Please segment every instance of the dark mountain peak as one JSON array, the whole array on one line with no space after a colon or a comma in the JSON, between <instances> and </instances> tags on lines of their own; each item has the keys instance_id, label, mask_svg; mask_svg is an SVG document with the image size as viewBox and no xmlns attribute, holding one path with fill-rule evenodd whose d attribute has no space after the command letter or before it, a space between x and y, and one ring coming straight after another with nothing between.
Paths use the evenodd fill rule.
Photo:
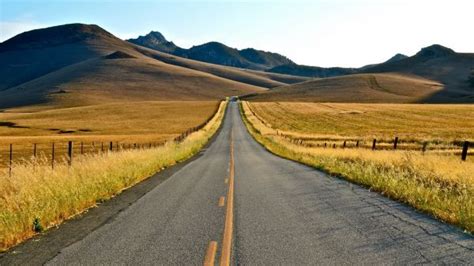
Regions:
<instances>
[{"instance_id":1,"label":"dark mountain peak","mask_svg":"<svg viewBox=\"0 0 474 266\"><path fill-rule=\"evenodd\" d=\"M271 68L281 65L296 64L288 58L280 54L276 53L259 50L252 48L247 48L239 51L240 55L246 59L250 61L261 65L265 65Z\"/></svg>"},{"instance_id":2,"label":"dark mountain peak","mask_svg":"<svg viewBox=\"0 0 474 266\"><path fill-rule=\"evenodd\" d=\"M263 51L252 48L248 48L241 50L231 47L219 42L213 41L193 46L188 49L184 49L177 46L172 42L166 40L160 32L152 31L150 33L144 36L140 36L135 39L128 39L129 42L163 52L176 55L181 57L217 64L236 67L262 70L285 64L295 64L289 59L282 55L275 53Z\"/></svg>"},{"instance_id":3,"label":"dark mountain peak","mask_svg":"<svg viewBox=\"0 0 474 266\"><path fill-rule=\"evenodd\" d=\"M147 35L145 35L151 38L153 38L157 40L157 41L166 42L168 41L166 39L160 32L156 31L152 31Z\"/></svg>"},{"instance_id":4,"label":"dark mountain peak","mask_svg":"<svg viewBox=\"0 0 474 266\"><path fill-rule=\"evenodd\" d=\"M394 62L402 60L407 58L409 57L405 55L400 53L398 53L392 57L385 62L386 63Z\"/></svg>"},{"instance_id":5,"label":"dark mountain peak","mask_svg":"<svg viewBox=\"0 0 474 266\"><path fill-rule=\"evenodd\" d=\"M0 51L15 49L32 49L53 46L69 43L84 41L94 39L101 39L106 38L113 39L117 39L117 38L97 25L91 24L92 25L76 23L74 24L68 24L24 32L0 44Z\"/></svg>"},{"instance_id":6,"label":"dark mountain peak","mask_svg":"<svg viewBox=\"0 0 474 266\"><path fill-rule=\"evenodd\" d=\"M127 40L128 42L132 43L153 49L163 52L169 53L173 53L176 51L181 49L172 42L166 40L166 39L160 32L156 31L152 31L146 35L140 36L139 37L135 39L131 39Z\"/></svg>"},{"instance_id":7,"label":"dark mountain peak","mask_svg":"<svg viewBox=\"0 0 474 266\"><path fill-rule=\"evenodd\" d=\"M202 44L194 46L190 48L191 50L194 49L198 48L200 49L204 48L213 49L226 49L224 50L230 49L234 49L232 48L227 46L219 42L213 41Z\"/></svg>"},{"instance_id":8,"label":"dark mountain peak","mask_svg":"<svg viewBox=\"0 0 474 266\"><path fill-rule=\"evenodd\" d=\"M131 42L135 41L144 42L155 43L160 44L168 42L166 39L160 32L156 31L151 31L151 32L145 35L142 35L135 39L133 39L127 40Z\"/></svg>"},{"instance_id":9,"label":"dark mountain peak","mask_svg":"<svg viewBox=\"0 0 474 266\"><path fill-rule=\"evenodd\" d=\"M456 53L455 51L451 49L438 44L435 44L421 49L415 56L415 57L419 57L434 58L443 57L455 54Z\"/></svg>"}]
</instances>

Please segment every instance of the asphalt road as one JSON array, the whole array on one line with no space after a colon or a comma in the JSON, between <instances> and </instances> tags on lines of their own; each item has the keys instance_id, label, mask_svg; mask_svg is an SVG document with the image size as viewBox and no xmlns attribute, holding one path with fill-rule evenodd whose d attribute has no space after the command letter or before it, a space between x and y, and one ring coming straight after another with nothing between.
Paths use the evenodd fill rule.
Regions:
<instances>
[{"instance_id":1,"label":"asphalt road","mask_svg":"<svg viewBox=\"0 0 474 266\"><path fill-rule=\"evenodd\" d=\"M224 227L230 237L230 263L235 264L251 265L352 264L414 264L423 263L474 264L474 238L453 227L368 190L327 175L306 166L274 156L253 140L246 130L239 113L237 103L231 102L222 129L211 145L195 160L187 164L107 222L89 233L81 239L61 249L59 253L46 263L52 265L75 264L110 264L199 265L211 256L219 263L225 244ZM229 206L229 197L233 196L233 204Z\"/></svg>"}]
</instances>

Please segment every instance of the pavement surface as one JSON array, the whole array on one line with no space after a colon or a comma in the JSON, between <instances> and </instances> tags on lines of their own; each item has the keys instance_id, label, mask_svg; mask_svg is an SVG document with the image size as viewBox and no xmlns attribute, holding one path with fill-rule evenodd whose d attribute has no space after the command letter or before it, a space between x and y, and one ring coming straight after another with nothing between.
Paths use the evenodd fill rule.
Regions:
<instances>
[{"instance_id":1,"label":"pavement surface","mask_svg":"<svg viewBox=\"0 0 474 266\"><path fill-rule=\"evenodd\" d=\"M242 121L236 102L231 102L221 130L209 146L198 157L171 173L169 177L158 183L151 182L145 192L97 226L82 233L74 231L74 224L68 229L76 233L74 242L49 248L48 238L63 234L61 229L28 242L0 258L0 264L44 264L54 265L75 264L88 265L107 264L201 265L206 264L281 265L331 264L474 264L474 237L404 205L346 181L335 178L301 164L280 158L268 152L249 135ZM28 260L22 260L29 251L35 254ZM44 251L28 249L34 243ZM87 220L87 213L80 220Z\"/></svg>"}]
</instances>

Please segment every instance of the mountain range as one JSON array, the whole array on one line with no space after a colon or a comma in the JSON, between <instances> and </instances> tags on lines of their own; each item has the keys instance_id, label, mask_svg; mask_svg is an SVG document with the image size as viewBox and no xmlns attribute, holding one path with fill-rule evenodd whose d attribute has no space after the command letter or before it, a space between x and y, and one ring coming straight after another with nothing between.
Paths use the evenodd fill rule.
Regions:
<instances>
[{"instance_id":1,"label":"mountain range","mask_svg":"<svg viewBox=\"0 0 474 266\"><path fill-rule=\"evenodd\" d=\"M284 56L251 48L240 50L228 47L223 44L212 42L184 49L167 40L157 31L133 40L124 41L96 25L88 25L75 23L24 32L0 44L0 108L18 107L31 105L54 106L73 106L122 101L147 100L214 100L233 95L255 95L255 99L319 101L388 102L474 102L474 89L469 86L468 78L474 65L474 55L456 52L440 45L433 45L422 49L413 56L396 55L388 61L359 68L326 68L298 65Z\"/></svg>"},{"instance_id":2,"label":"mountain range","mask_svg":"<svg viewBox=\"0 0 474 266\"><path fill-rule=\"evenodd\" d=\"M464 53L457 53L451 49L437 44L423 48L413 56L409 56L399 53L382 63L366 65L360 68L325 67L309 66L296 64L283 55L257 50L250 48L239 50L217 42L211 42L185 49L176 46L173 42L167 41L163 35L155 30L136 39L127 40L130 42L148 47L153 49L183 57L210 63L235 67L261 70L271 73L278 73L287 75L317 78L326 78L357 74L394 72L399 74L414 75L440 83L445 89L438 92L432 92L432 95L426 94L430 101L445 101L446 97L453 98L457 101L472 101L472 88L469 84L468 77L474 67L474 54ZM242 55L251 51L255 56L251 57ZM316 100L312 97L307 97L308 100ZM412 77L404 81L413 81ZM257 61L256 58L265 58ZM400 80L398 75L396 80Z\"/></svg>"},{"instance_id":3,"label":"mountain range","mask_svg":"<svg viewBox=\"0 0 474 266\"><path fill-rule=\"evenodd\" d=\"M286 57L277 53L273 53L249 48L241 50L235 49L218 42L210 42L200 45L194 46L188 49L186 49L176 46L173 42L166 40L162 34L156 31L153 31L148 34L134 39L127 40L132 43L185 58L221 65L258 70L266 70L284 64L296 64Z\"/></svg>"}]
</instances>

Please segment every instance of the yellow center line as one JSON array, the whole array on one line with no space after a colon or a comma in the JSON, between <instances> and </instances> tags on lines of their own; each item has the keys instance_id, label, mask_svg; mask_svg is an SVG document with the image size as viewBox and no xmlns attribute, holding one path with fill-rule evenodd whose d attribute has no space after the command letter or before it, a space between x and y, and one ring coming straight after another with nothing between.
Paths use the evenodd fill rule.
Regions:
<instances>
[{"instance_id":1,"label":"yellow center line","mask_svg":"<svg viewBox=\"0 0 474 266\"><path fill-rule=\"evenodd\" d=\"M214 266L215 257L217 249L217 242L215 241L211 241L206 252L205 259L203 265L206 266Z\"/></svg>"},{"instance_id":2,"label":"yellow center line","mask_svg":"<svg viewBox=\"0 0 474 266\"><path fill-rule=\"evenodd\" d=\"M230 169L229 186L227 196L227 203L225 223L223 239L222 249L220 261L220 266L226 266L230 265L231 253L232 244L233 226L233 208L234 186L234 152L233 133L232 130L230 136L231 140L230 153Z\"/></svg>"},{"instance_id":3,"label":"yellow center line","mask_svg":"<svg viewBox=\"0 0 474 266\"><path fill-rule=\"evenodd\" d=\"M218 205L219 207L223 207L225 203L225 196L224 198L223 196L219 198L219 202Z\"/></svg>"}]
</instances>

